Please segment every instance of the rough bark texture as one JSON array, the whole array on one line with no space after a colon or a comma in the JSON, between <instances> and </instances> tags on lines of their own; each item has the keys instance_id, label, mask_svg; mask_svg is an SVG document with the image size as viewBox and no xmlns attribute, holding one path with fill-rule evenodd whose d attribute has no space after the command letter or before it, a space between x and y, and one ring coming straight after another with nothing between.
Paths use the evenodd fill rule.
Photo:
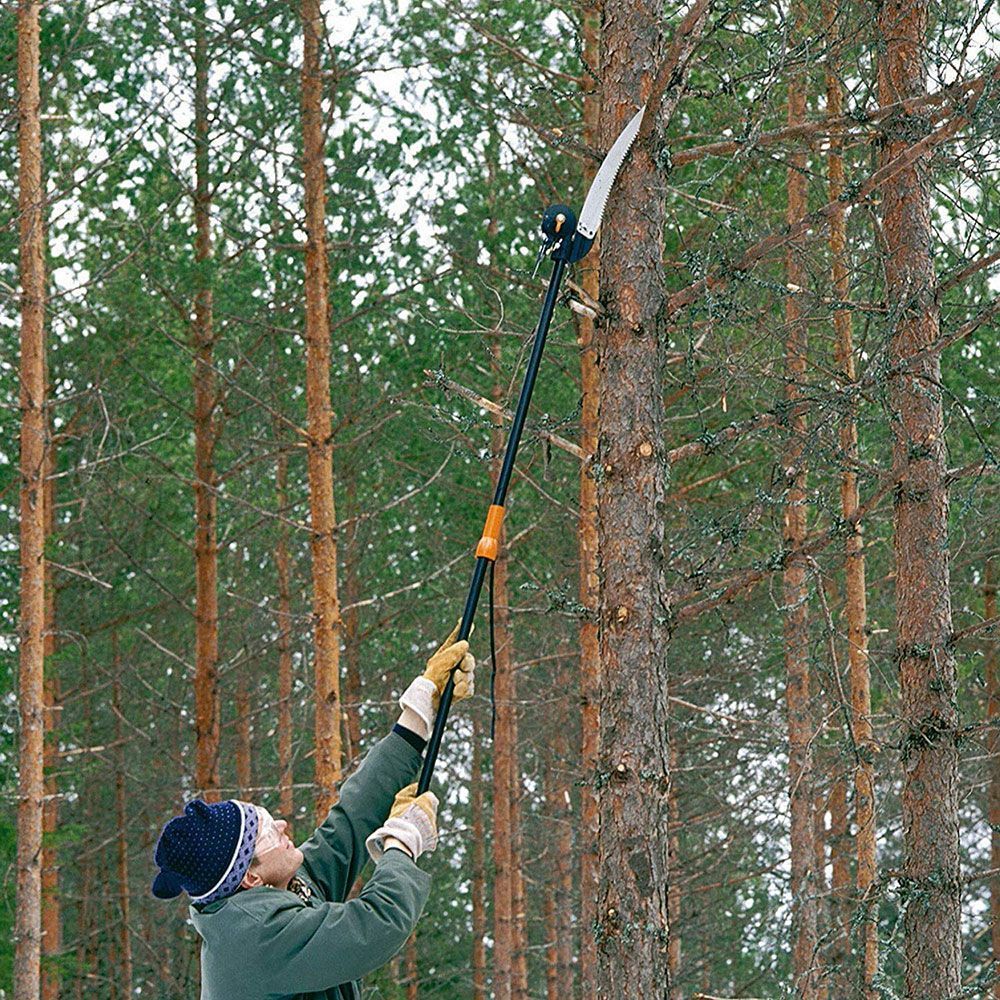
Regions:
<instances>
[{"instance_id":1,"label":"rough bark texture","mask_svg":"<svg viewBox=\"0 0 1000 1000\"><path fill-rule=\"evenodd\" d=\"M957 784L958 776L956 686L949 579L948 502L939 351L925 350L939 337L939 313L935 292L927 153L917 157L884 185L882 210L891 371L889 394L894 466L900 478L895 497L896 635L901 704L903 785L901 801L904 844L901 885L905 914L905 995L916 1000L958 995L961 990L960 880ZM891 0L878 9L878 85L880 105L925 95L926 87L924 59L928 9L925 2ZM924 118L903 111L885 122L884 154L887 159L900 154L928 130Z\"/></svg>"},{"instance_id":2,"label":"rough bark texture","mask_svg":"<svg viewBox=\"0 0 1000 1000\"><path fill-rule=\"evenodd\" d=\"M275 550L275 561L278 583L278 612L277 616L279 661L278 666L278 747L280 811L284 817L294 816L294 802L292 756L292 718L291 703L293 670L291 647L291 632L292 626L290 588L290 574L287 525L282 522L278 527L278 537ZM276 500L279 513L287 510L287 479L288 463L286 450L279 451L276 474Z\"/></svg>"},{"instance_id":3,"label":"rough bark texture","mask_svg":"<svg viewBox=\"0 0 1000 1000\"><path fill-rule=\"evenodd\" d=\"M864 546L862 523L854 518L860 502L855 468L859 457L854 395L843 413L840 430L840 443L843 465L841 476L841 510L846 523L853 526L845 542L845 586L851 709L851 727L855 750L854 777L856 879L857 899L862 902L868 896L877 873L874 770L868 644ZM850 301L850 283L848 274L845 208L838 202L846 186L840 134L830 135L827 159L828 199L838 205L829 218L829 240L833 294L840 302ZM865 904L858 930L861 979L860 990L863 1000L877 1000L872 980L878 968L877 906ZM836 343L836 359L844 384L849 387L856 379L853 346L853 323L850 309L834 311L833 320ZM838 52L836 46L826 64L827 114L838 117L843 111L843 90L838 69ZM834 39L836 12L832 3L824 4L824 16L828 32Z\"/></svg>"},{"instance_id":4,"label":"rough bark texture","mask_svg":"<svg viewBox=\"0 0 1000 1000\"><path fill-rule=\"evenodd\" d=\"M21 289L20 372L20 591L18 711L19 723L15 938L13 981L15 997L34 998L40 991L41 867L43 814L44 670L44 635L45 454L46 446L44 345L45 281L39 75L39 3L23 0L18 9L18 132L20 229L19 264Z\"/></svg>"},{"instance_id":5,"label":"rough bark texture","mask_svg":"<svg viewBox=\"0 0 1000 1000\"><path fill-rule=\"evenodd\" d=\"M783 458L786 487L783 538L786 560L782 583L784 645L788 726L792 917L792 970L794 986L802 1000L815 1000L818 994L816 895L818 891L813 816L812 740L813 734L810 701L809 636L807 568L801 550L806 536L805 453L806 422L804 409L795 406L801 394L806 370L807 323L801 318L801 299L795 293L786 298L785 393L789 413L787 442ZM789 155L786 222L792 227L806 215L808 194L805 152L797 151ZM803 263L804 238L792 239L786 246L786 281L793 292L805 287L809 280ZM792 74L788 92L788 123L792 127L805 119L807 83L802 74ZM805 10L800 2L795 7L794 37L801 36Z\"/></svg>"},{"instance_id":6,"label":"rough bark texture","mask_svg":"<svg viewBox=\"0 0 1000 1000\"><path fill-rule=\"evenodd\" d=\"M581 464L579 498L578 549L580 602L587 611L580 622L581 769L579 839L580 915L579 978L584 995L593 995L596 988L596 946L591 929L595 922L598 881L597 851L599 816L594 780L597 770L601 673L598 631L598 539L596 501L596 481L592 462L597 450L598 381L594 319L575 313L580 350L581 388L580 447L587 460ZM594 70L593 81L600 61L600 11L593 3L582 12L584 62ZM600 301L600 231L592 248L579 266L581 286L592 302ZM589 79L583 103L584 143L595 149L599 140L600 94ZM584 169L584 189L588 189L597 168L589 162Z\"/></svg>"},{"instance_id":7,"label":"rough bark texture","mask_svg":"<svg viewBox=\"0 0 1000 1000\"><path fill-rule=\"evenodd\" d=\"M989 820L991 831L991 860L990 867L994 873L990 881L991 940L993 961L1000 964L1000 873L1000 824L1000 727L1000 679L997 675L998 660L996 639L991 637L987 641L985 670L987 687L987 751L990 759L989 770ZM994 560L987 559L984 586L984 613L987 620L995 618L997 613L997 589ZM1000 978L993 984L992 993L994 1000L1000 1000Z\"/></svg>"},{"instance_id":8,"label":"rough bark texture","mask_svg":"<svg viewBox=\"0 0 1000 1000\"><path fill-rule=\"evenodd\" d=\"M319 0L303 0L301 8L303 31L303 62L301 78L306 236L305 267L307 365L308 471L310 494L315 662L315 813L320 820L336 800L336 785L341 775L341 715L339 677L340 638L342 629L337 580L337 547L332 464L332 411L330 393L330 338L328 308L328 271L325 224L326 176L324 154L325 135L323 126L321 49L325 42L325 30Z\"/></svg>"},{"instance_id":9,"label":"rough bark texture","mask_svg":"<svg viewBox=\"0 0 1000 1000\"><path fill-rule=\"evenodd\" d=\"M496 659L497 669L495 687L496 716L493 811L494 911L493 986L495 1000L520 1000L527 997L526 958L524 943L523 889L519 839L521 782L518 749L517 680L513 668L513 646L509 617L508 574L506 532L502 530L498 555L494 568ZM495 426L491 436L494 481L499 472L505 441L501 418L494 416ZM499 356L500 345L498 336L491 346L494 375L493 399L501 400Z\"/></svg>"},{"instance_id":10,"label":"rough bark texture","mask_svg":"<svg viewBox=\"0 0 1000 1000\"><path fill-rule=\"evenodd\" d=\"M220 727L218 691L218 625L215 446L215 410L217 399L213 361L213 294L209 274L212 252L210 213L212 196L209 174L208 65L205 6L202 1L194 11L195 128L196 182L194 194L196 283L193 335L194 356L195 512L196 606L195 668L196 790L208 801L219 800L218 766Z\"/></svg>"},{"instance_id":11,"label":"rough bark texture","mask_svg":"<svg viewBox=\"0 0 1000 1000\"><path fill-rule=\"evenodd\" d=\"M668 938L668 823L669 755L666 728L650 721L667 718L667 614L662 602L665 497L668 479L662 389L667 332L661 316L665 300L662 268L664 208L649 144L640 140L622 171L604 214L600 279L604 317L597 334L600 395L598 451L596 465L600 580L599 619L602 677L597 784L599 792L599 885L595 927L598 957L597 996L607 1000L661 998L669 991ZM605 4L601 40L602 117L600 146L608 149L636 107L648 98L663 58L662 9L657 3L611 0Z\"/></svg>"}]
</instances>

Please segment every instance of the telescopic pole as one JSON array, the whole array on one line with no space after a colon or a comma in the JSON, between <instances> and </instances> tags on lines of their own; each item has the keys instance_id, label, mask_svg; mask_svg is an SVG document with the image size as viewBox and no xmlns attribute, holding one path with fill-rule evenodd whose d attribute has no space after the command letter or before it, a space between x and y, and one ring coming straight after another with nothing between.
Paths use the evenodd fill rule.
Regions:
<instances>
[{"instance_id":1,"label":"telescopic pole","mask_svg":"<svg viewBox=\"0 0 1000 1000\"><path fill-rule=\"evenodd\" d=\"M557 253L535 335L534 343L511 428L493 500L479 545L473 575L456 641L467 639L471 630L488 566L496 559L499 535L504 513L504 503L533 390L544 349L547 334L567 262L565 253ZM454 672L442 693L433 731L427 746L418 786L418 795L429 790L453 695ZM567 235L567 243L572 241L572 231Z\"/></svg>"}]
</instances>

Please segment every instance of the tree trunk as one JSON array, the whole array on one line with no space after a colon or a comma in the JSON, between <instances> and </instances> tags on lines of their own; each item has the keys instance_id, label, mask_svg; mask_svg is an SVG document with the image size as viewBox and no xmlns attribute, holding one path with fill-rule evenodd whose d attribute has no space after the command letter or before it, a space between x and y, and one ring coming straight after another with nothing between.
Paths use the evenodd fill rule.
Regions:
<instances>
[{"instance_id":1,"label":"tree trunk","mask_svg":"<svg viewBox=\"0 0 1000 1000\"><path fill-rule=\"evenodd\" d=\"M194 194L196 282L193 337L194 352L195 516L196 597L195 690L196 765L195 788L208 801L219 801L219 750L220 728L218 685L218 613L216 518L216 479L214 466L216 389L214 368L213 291L210 273L212 250L210 210L212 199L209 166L208 77L209 65L205 0L199 0L193 12L195 39L194 60L195 82L195 152L196 182Z\"/></svg>"},{"instance_id":2,"label":"tree trunk","mask_svg":"<svg viewBox=\"0 0 1000 1000\"><path fill-rule=\"evenodd\" d=\"M41 864L43 818L44 688L43 684L45 603L44 596L45 494L44 483L46 442L44 344L45 285L44 242L44 190L42 184L39 71L39 3L22 0L17 14L19 203L20 221L19 266L21 289L20 371L20 593L18 710L19 724L15 934L13 980L14 995L25 1000L38 996L40 989L41 901Z\"/></svg>"},{"instance_id":3,"label":"tree trunk","mask_svg":"<svg viewBox=\"0 0 1000 1000\"><path fill-rule=\"evenodd\" d=\"M987 640L986 662L985 667L987 690L987 748L989 759L989 796L988 815L991 833L991 860L990 867L994 873L990 881L991 938L993 961L1000 967L1000 875L996 874L1000 869L1000 718L1000 679L997 675L997 640L991 636ZM984 613L987 620L995 618L997 613L997 589L994 560L987 557L984 586ZM1000 1000L1000 978L993 983L992 994L994 1000Z\"/></svg>"},{"instance_id":4,"label":"tree trunk","mask_svg":"<svg viewBox=\"0 0 1000 1000\"><path fill-rule=\"evenodd\" d=\"M281 815L290 819L294 816L294 779L292 763L292 715L291 706L293 671L291 644L292 619L291 612L289 555L288 550L288 526L280 521L275 551L275 560L278 582L278 693L279 697L278 714L279 799ZM277 458L276 483L276 500L279 512L283 514L287 511L287 478L288 464L287 451L282 447ZM280 434L276 434L276 440L280 440Z\"/></svg>"},{"instance_id":5,"label":"tree trunk","mask_svg":"<svg viewBox=\"0 0 1000 1000\"><path fill-rule=\"evenodd\" d=\"M42 896L41 931L42 937L42 1000L58 1000L61 976L56 960L62 949L59 852L52 841L59 827L59 807L58 786L55 774L58 763L59 736L62 707L60 701L59 680L55 667L55 654L57 649L56 592L52 578L52 564L46 559L44 570L44 660L46 667L44 674L45 725L44 747L45 799L43 813ZM56 447L51 430L51 420L46 415L46 430L48 444L45 460L45 537L51 541L55 533L55 493ZM47 362L45 368L46 398L50 394Z\"/></svg>"},{"instance_id":6,"label":"tree trunk","mask_svg":"<svg viewBox=\"0 0 1000 1000\"><path fill-rule=\"evenodd\" d=\"M479 713L473 708L472 717L472 765L470 799L472 826L471 852L472 858L471 887L472 922L472 966L473 1000L487 1000L485 942L487 922L485 899L485 845L482 747L483 733Z\"/></svg>"},{"instance_id":7,"label":"tree trunk","mask_svg":"<svg viewBox=\"0 0 1000 1000\"><path fill-rule=\"evenodd\" d=\"M665 500L668 477L663 396L664 352L668 338L662 317L665 295L662 269L664 204L649 144L639 140L622 171L605 212L601 259L602 321L597 335L600 395L597 493L598 549L600 561L599 637L602 672L597 783L599 788L599 883L595 930L598 946L598 998L649 1000L669 994L668 834L669 752L666 727L650 723L668 718L666 649L669 641L668 615L662 599ZM601 41L602 114L600 147L608 149L637 106L647 99L664 55L662 6L643 0L606 0Z\"/></svg>"},{"instance_id":8,"label":"tree trunk","mask_svg":"<svg viewBox=\"0 0 1000 1000\"><path fill-rule=\"evenodd\" d=\"M669 752L670 780L668 800L668 818L670 826L670 832L668 840L668 869L673 880L668 888L669 936L668 957L671 985L668 1000L682 1000L683 995L678 982L681 960L681 920L682 894L679 882L678 854L679 856L681 818L678 791L676 778L678 765L678 748L676 736L671 734Z\"/></svg>"},{"instance_id":9,"label":"tree trunk","mask_svg":"<svg viewBox=\"0 0 1000 1000\"><path fill-rule=\"evenodd\" d=\"M406 1000L418 1000L419 994L419 978L416 933L414 932L407 940L405 948L405 966Z\"/></svg>"},{"instance_id":10,"label":"tree trunk","mask_svg":"<svg viewBox=\"0 0 1000 1000\"><path fill-rule=\"evenodd\" d=\"M113 698L113 709L115 717L115 800L117 855L118 911L119 925L119 949L116 978L120 996L127 998L133 995L133 966L130 931L130 906L127 823L126 814L125 749L123 739L121 685L121 662L117 631L112 635L114 667Z\"/></svg>"},{"instance_id":11,"label":"tree trunk","mask_svg":"<svg viewBox=\"0 0 1000 1000\"><path fill-rule=\"evenodd\" d=\"M804 240L791 240L786 249L786 281L792 293L786 300L786 399L789 405L788 439L783 460L786 489L783 541L787 556L783 577L784 642L788 723L792 918L792 973L796 990L803 1000L816 1000L818 987L816 895L818 891L813 820L813 788L811 743L813 735L810 700L808 597L806 563L801 553L806 533L805 453L806 419L801 407L797 408L806 371L807 327L801 316L801 300L795 293L806 287L808 276L803 260ZM806 154L797 151L790 154L786 178L788 226L796 224L807 212ZM788 124L794 126L805 119L807 82L801 71L791 75L788 92ZM795 4L792 38L802 37L805 17L802 2Z\"/></svg>"},{"instance_id":12,"label":"tree trunk","mask_svg":"<svg viewBox=\"0 0 1000 1000\"><path fill-rule=\"evenodd\" d=\"M580 917L579 978L583 996L593 996L596 991L596 950L594 934L598 880L598 838L599 814L594 782L598 765L599 710L601 685L600 648L598 634L599 592L595 460L598 437L598 397L599 391L594 320L586 315L574 314L580 351L581 389L580 448L587 457L580 470L578 536L579 596L585 612L580 621L581 769L579 841ZM590 2L582 12L583 60L595 82L600 59L600 9ZM588 79L583 104L584 143L596 149L599 139L600 98L598 88ZM600 302L600 231L589 254L579 266L581 286L592 303ZM588 189L597 168L588 161L584 169L584 187Z\"/></svg>"},{"instance_id":13,"label":"tree trunk","mask_svg":"<svg viewBox=\"0 0 1000 1000\"><path fill-rule=\"evenodd\" d=\"M344 590L347 609L344 614L345 699L344 704L344 731L345 759L352 770L360 763L361 743L361 705L362 697L360 659L360 618L358 610L354 605L360 600L360 586L359 568L361 555L357 523L349 529L344 562ZM347 502L348 517L358 514L357 501L356 476L352 469L344 483Z\"/></svg>"},{"instance_id":14,"label":"tree trunk","mask_svg":"<svg viewBox=\"0 0 1000 1000\"><path fill-rule=\"evenodd\" d=\"M527 994L522 973L525 957L521 932L522 920L523 888L519 886L520 866L519 838L521 781L518 751L517 682L513 669L513 646L509 620L508 569L505 531L501 529L499 551L494 567L494 593L497 672L495 686L496 720L494 748L493 843L494 875L494 930L493 983L495 1000L521 1000ZM491 436L494 479L499 474L504 445L504 434L500 417L494 415L495 426ZM491 346L494 381L493 396L496 401L502 401L499 355L499 338L495 337Z\"/></svg>"},{"instance_id":15,"label":"tree trunk","mask_svg":"<svg viewBox=\"0 0 1000 1000\"><path fill-rule=\"evenodd\" d=\"M940 335L930 211L929 163L925 153L884 185L882 211L886 297L890 310L889 396L894 468L899 478L895 500L896 622L902 722L903 787L902 791L905 994L914 998L953 996L961 992L960 870L958 824L958 724L949 578L948 503L939 352L930 348ZM881 106L926 94L925 45L928 9L924 0L889 0L878 9L878 87ZM898 156L928 129L922 116L901 111L885 123L884 156Z\"/></svg>"},{"instance_id":16,"label":"tree trunk","mask_svg":"<svg viewBox=\"0 0 1000 1000\"><path fill-rule=\"evenodd\" d=\"M841 475L841 509L846 524L854 524L845 542L846 567L845 580L852 733L856 750L854 774L856 841L856 886L858 901L865 901L876 876L876 825L873 757L876 750L872 734L864 545L861 522L853 520L859 505L857 475L854 470L859 458L855 396L851 396L840 423L840 445L843 468ZM861 903L863 910L860 926L861 990L863 1000L876 1000L877 994L872 982L878 966L877 905ZM831 257L833 294L838 301L849 302L850 292L844 207L837 207L829 218L829 242ZM843 113L843 90L839 73L839 47L836 35L837 11L829 0L824 5L824 18L832 49L826 67L827 115L838 116ZM845 386L851 386L856 380L853 346L852 311L845 309L833 313L837 363ZM846 188L841 136L831 133L827 158L829 200L836 203Z\"/></svg>"},{"instance_id":17,"label":"tree trunk","mask_svg":"<svg viewBox=\"0 0 1000 1000\"><path fill-rule=\"evenodd\" d=\"M241 799L249 801L254 797L250 791L252 784L252 742L251 701L249 686L249 664L241 664L238 670L236 700L236 781Z\"/></svg>"},{"instance_id":18,"label":"tree trunk","mask_svg":"<svg viewBox=\"0 0 1000 1000\"><path fill-rule=\"evenodd\" d=\"M321 50L326 38L319 0L302 0L303 58L301 81L306 244L305 261L308 441L308 471L310 495L315 661L315 813L320 822L336 799L341 772L341 714L339 680L339 662L342 625L338 596L336 520L333 485L332 412L330 393L330 338L328 308L328 269L325 226L325 136L322 105L323 89Z\"/></svg>"}]
</instances>

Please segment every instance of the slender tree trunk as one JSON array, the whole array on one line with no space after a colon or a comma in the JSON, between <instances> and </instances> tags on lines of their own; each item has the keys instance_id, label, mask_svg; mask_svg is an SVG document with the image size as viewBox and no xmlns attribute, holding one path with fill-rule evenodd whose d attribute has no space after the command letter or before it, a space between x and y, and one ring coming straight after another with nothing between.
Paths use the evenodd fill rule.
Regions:
<instances>
[{"instance_id":1,"label":"slender tree trunk","mask_svg":"<svg viewBox=\"0 0 1000 1000\"><path fill-rule=\"evenodd\" d=\"M849 902L851 895L851 869L849 848L851 844L846 777L839 764L834 763L835 770L829 804L831 818L829 840L832 871L830 916L829 981L833 997L847 996L850 988L849 964L851 960L850 941L851 916Z\"/></svg>"},{"instance_id":2,"label":"slender tree trunk","mask_svg":"<svg viewBox=\"0 0 1000 1000\"><path fill-rule=\"evenodd\" d=\"M930 214L929 162L925 153L883 186L882 216L890 335L889 393L894 467L900 478L895 498L896 620L901 702L903 783L902 797L905 964L905 994L916 999L957 995L961 992L961 951L956 670L952 644L946 467L939 352L931 349L940 334ZM880 105L923 96L926 91L925 51L928 8L924 0L888 0L878 10L878 84ZM885 122L885 157L901 155L927 127L923 118L903 111Z\"/></svg>"},{"instance_id":3,"label":"slender tree trunk","mask_svg":"<svg viewBox=\"0 0 1000 1000\"><path fill-rule=\"evenodd\" d=\"M236 780L241 799L248 800L253 797L249 790L252 785L252 743L251 700L249 686L249 666L243 663L238 669L236 699Z\"/></svg>"},{"instance_id":4,"label":"slender tree trunk","mask_svg":"<svg viewBox=\"0 0 1000 1000\"><path fill-rule=\"evenodd\" d=\"M355 525L347 540L344 564L344 590L347 607L344 617L345 698L344 709L344 733L345 757L352 769L360 762L361 742L361 718L360 707L362 698L360 660L360 619L358 610L354 606L360 598L359 564L361 554ZM347 503L348 517L358 514L357 503L356 476L351 469L344 482Z\"/></svg>"},{"instance_id":5,"label":"slender tree trunk","mask_svg":"<svg viewBox=\"0 0 1000 1000\"><path fill-rule=\"evenodd\" d=\"M1000 871L1000 718L1000 679L997 674L998 661L996 640L991 637L987 640L986 663L985 668L987 688L987 746L989 758L989 796L988 815L991 833L991 868L995 873ZM990 881L991 939L993 960L1000 968L1000 875L994 874ZM997 613L997 589L994 560L987 557L984 586L984 611L986 619L995 618ZM992 992L994 1000L1000 1000L1000 978L993 983Z\"/></svg>"},{"instance_id":6,"label":"slender tree trunk","mask_svg":"<svg viewBox=\"0 0 1000 1000\"><path fill-rule=\"evenodd\" d=\"M841 420L840 441L843 465L841 476L841 509L846 523L854 525L846 540L846 608L851 706L851 728L856 751L854 774L856 841L856 885L858 900L865 901L877 876L874 774L874 746L871 717L864 546L861 521L853 521L860 502L855 468L859 458L854 395ZM862 903L863 911L860 925L861 989L863 1000L876 1000L877 994L872 982L878 967L877 904ZM840 207L829 217L829 243L831 255L833 292L838 301L847 302L850 296L845 211ZM825 25L833 48L826 65L827 114L835 117L843 112L843 90L839 74L839 46L835 33L836 9L830 1L824 4ZM853 346L853 323L850 309L835 310L833 319L836 342L836 360L845 385L850 386L856 379ZM829 201L836 202L846 188L841 136L834 134L829 137L827 160Z\"/></svg>"},{"instance_id":7,"label":"slender tree trunk","mask_svg":"<svg viewBox=\"0 0 1000 1000\"><path fill-rule=\"evenodd\" d=\"M670 827L668 843L668 869L673 879L668 888L669 934L668 961L670 971L671 987L668 1000L682 1000L683 995L678 981L681 963L681 930L682 894L679 882L679 857L681 815L676 777L677 773L679 749L676 736L672 734L669 749L670 783L668 802L668 816Z\"/></svg>"},{"instance_id":8,"label":"slender tree trunk","mask_svg":"<svg viewBox=\"0 0 1000 1000\"><path fill-rule=\"evenodd\" d=\"M39 71L39 3L22 0L17 14L19 203L20 221L19 267L21 290L20 369L20 592L18 713L19 724L15 934L13 985L16 1000L35 998L40 992L41 900L41 869L44 783L44 584L46 429L45 409L44 324L46 289L44 254L44 190L42 184Z\"/></svg>"},{"instance_id":9,"label":"slender tree trunk","mask_svg":"<svg viewBox=\"0 0 1000 1000\"><path fill-rule=\"evenodd\" d=\"M275 560L278 582L278 650L279 654L278 675L278 739L280 812L286 817L294 816L294 779L292 763L292 715L291 708L293 669L291 647L291 633L292 627L288 541L288 528L284 522L279 522L275 553ZM276 500L279 512L287 512L287 480L288 462L286 449L282 448L278 454L276 476ZM281 440L280 433L276 433L276 440Z\"/></svg>"},{"instance_id":10,"label":"slender tree trunk","mask_svg":"<svg viewBox=\"0 0 1000 1000\"><path fill-rule=\"evenodd\" d=\"M806 370L807 326L801 315L801 299L794 293L806 286L808 278L803 259L804 243L801 239L789 243L786 252L786 280L792 293L786 300L786 399L789 405L789 435L783 460L787 488L784 518L784 546L787 556L783 577L784 640L788 723L792 917L792 968L795 987L803 1000L815 1000L818 992L816 895L818 891L813 820L813 785L811 743L813 735L810 697L808 594L806 564L801 552L806 533L805 454L806 420L801 408L794 409L801 395ZM789 155L786 222L791 227L807 213L806 153L796 152ZM788 93L788 124L796 125L805 119L807 84L802 72L792 73ZM805 18L803 3L795 4L792 38L802 37Z\"/></svg>"},{"instance_id":11,"label":"slender tree trunk","mask_svg":"<svg viewBox=\"0 0 1000 1000\"><path fill-rule=\"evenodd\" d=\"M214 467L216 390L214 367L213 294L211 274L212 245L210 216L212 197L209 169L208 83L209 65L205 1L198 0L193 13L195 38L194 60L195 82L195 151L196 181L194 194L196 283L193 337L195 357L194 376L196 613L195 668L196 788L207 801L219 800L219 774L218 770L220 727L218 687L218 619L216 509L216 476Z\"/></svg>"},{"instance_id":12,"label":"slender tree trunk","mask_svg":"<svg viewBox=\"0 0 1000 1000\"><path fill-rule=\"evenodd\" d=\"M62 949L59 853L52 841L59 827L59 802L56 769L58 765L59 732L62 709L60 701L59 680L55 667L57 625L56 620L56 592L52 578L52 564L46 559L44 571L44 602L45 606L44 651L45 747L44 751L45 799L43 815L42 894L42 1000L58 1000L61 975L55 962ZM45 537L51 541L55 534L55 492L56 448L48 415L46 419L47 448L45 462ZM45 369L46 398L49 394L50 382L47 363Z\"/></svg>"},{"instance_id":13,"label":"slender tree trunk","mask_svg":"<svg viewBox=\"0 0 1000 1000\"><path fill-rule=\"evenodd\" d=\"M94 920L94 852L85 849L79 862L79 901L76 918L76 934L77 938L74 995L75 1000L83 1000L84 988L94 971L94 948L92 935ZM85 773L81 780L81 802L83 821L88 829L93 830L93 787L89 776ZM94 745L94 734L90 694L85 694L83 698L83 737L88 745ZM88 691L90 674L87 655L83 654L81 665L81 686L84 691Z\"/></svg>"},{"instance_id":14,"label":"slender tree trunk","mask_svg":"<svg viewBox=\"0 0 1000 1000\"><path fill-rule=\"evenodd\" d=\"M648 1000L669 995L669 905L668 901L669 751L666 727L652 722L668 718L667 679L668 614L662 599L665 501L669 476L662 386L665 361L663 254L664 204L649 144L638 141L611 194L603 225L600 283L604 313L597 337L600 393L597 500L598 542L601 569L599 611L602 678L599 738L599 884L595 929L598 945L598 998ZM645 0L605 0L601 42L602 113L600 146L608 149L637 106L647 99L664 56L662 6Z\"/></svg>"},{"instance_id":15,"label":"slender tree trunk","mask_svg":"<svg viewBox=\"0 0 1000 1000\"><path fill-rule=\"evenodd\" d=\"M472 855L471 892L473 945L472 950L472 966L473 1000L487 1000L487 985L485 943L487 923L485 893L486 871L482 751L483 729L478 711L472 710L472 767L470 791L470 801L472 824L471 851Z\"/></svg>"},{"instance_id":16,"label":"slender tree trunk","mask_svg":"<svg viewBox=\"0 0 1000 1000\"><path fill-rule=\"evenodd\" d=\"M494 913L493 987L495 1000L520 1000L523 995L521 969L523 943L520 932L519 904L523 899L523 890L519 889L520 859L518 838L521 784L518 750L517 683L513 668L513 646L509 620L508 569L505 531L501 530L499 551L494 567L494 590L497 675L495 686L496 716L493 811ZM495 427L491 436L491 448L494 455L493 476L499 475L505 437L499 417L495 417ZM494 374L493 399L502 402L502 388L500 384L499 338L494 338L491 349Z\"/></svg>"},{"instance_id":17,"label":"slender tree trunk","mask_svg":"<svg viewBox=\"0 0 1000 1000\"><path fill-rule=\"evenodd\" d=\"M329 288L325 225L325 137L322 106L323 82L321 52L326 36L319 0L302 0L303 60L301 79L306 245L305 262L308 440L308 471L310 491L315 661L315 807L317 819L322 820L336 799L341 772L341 718L339 664L342 625L337 584L337 546L332 463L332 414L329 374L330 365Z\"/></svg>"},{"instance_id":18,"label":"slender tree trunk","mask_svg":"<svg viewBox=\"0 0 1000 1000\"><path fill-rule=\"evenodd\" d=\"M121 661L117 630L112 635L114 670L113 693L113 709L115 717L115 804L117 849L118 929L118 961L116 967L116 979L120 996L127 998L133 995L133 964L130 931L130 905L126 800L125 751L123 740L121 682Z\"/></svg>"},{"instance_id":19,"label":"slender tree trunk","mask_svg":"<svg viewBox=\"0 0 1000 1000\"><path fill-rule=\"evenodd\" d=\"M415 931L407 940L405 948L405 966L406 996L407 1000L418 1000L419 994L419 979L418 958Z\"/></svg>"},{"instance_id":20,"label":"slender tree trunk","mask_svg":"<svg viewBox=\"0 0 1000 1000\"><path fill-rule=\"evenodd\" d=\"M579 599L585 610L579 628L581 716L581 781L579 835L580 922L579 977L582 995L591 997L596 993L597 959L594 932L598 886L598 838L599 814L594 782L598 766L599 711L601 686L600 648L598 634L599 593L596 482L593 460L597 450L599 385L594 320L588 316L575 313L580 350L581 390L580 447L588 459L580 467L578 539ZM582 12L583 40L583 61L593 70L583 101L584 143L596 149L599 139L600 97L595 82L600 59L600 9L590 2ZM600 231L590 253L579 266L581 286L592 303L600 302ZM584 170L584 185L588 190L597 168L588 163Z\"/></svg>"}]
</instances>

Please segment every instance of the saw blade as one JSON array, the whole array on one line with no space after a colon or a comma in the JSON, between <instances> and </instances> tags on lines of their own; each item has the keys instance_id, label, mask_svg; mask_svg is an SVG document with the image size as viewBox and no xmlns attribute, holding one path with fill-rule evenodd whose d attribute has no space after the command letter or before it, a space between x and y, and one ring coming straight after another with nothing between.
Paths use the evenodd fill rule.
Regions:
<instances>
[{"instance_id":1,"label":"saw blade","mask_svg":"<svg viewBox=\"0 0 1000 1000\"><path fill-rule=\"evenodd\" d=\"M577 231L588 239L593 239L599 227L609 195L621 166L639 131L645 111L644 104L619 135L601 165L587 194L577 225Z\"/></svg>"}]
</instances>

